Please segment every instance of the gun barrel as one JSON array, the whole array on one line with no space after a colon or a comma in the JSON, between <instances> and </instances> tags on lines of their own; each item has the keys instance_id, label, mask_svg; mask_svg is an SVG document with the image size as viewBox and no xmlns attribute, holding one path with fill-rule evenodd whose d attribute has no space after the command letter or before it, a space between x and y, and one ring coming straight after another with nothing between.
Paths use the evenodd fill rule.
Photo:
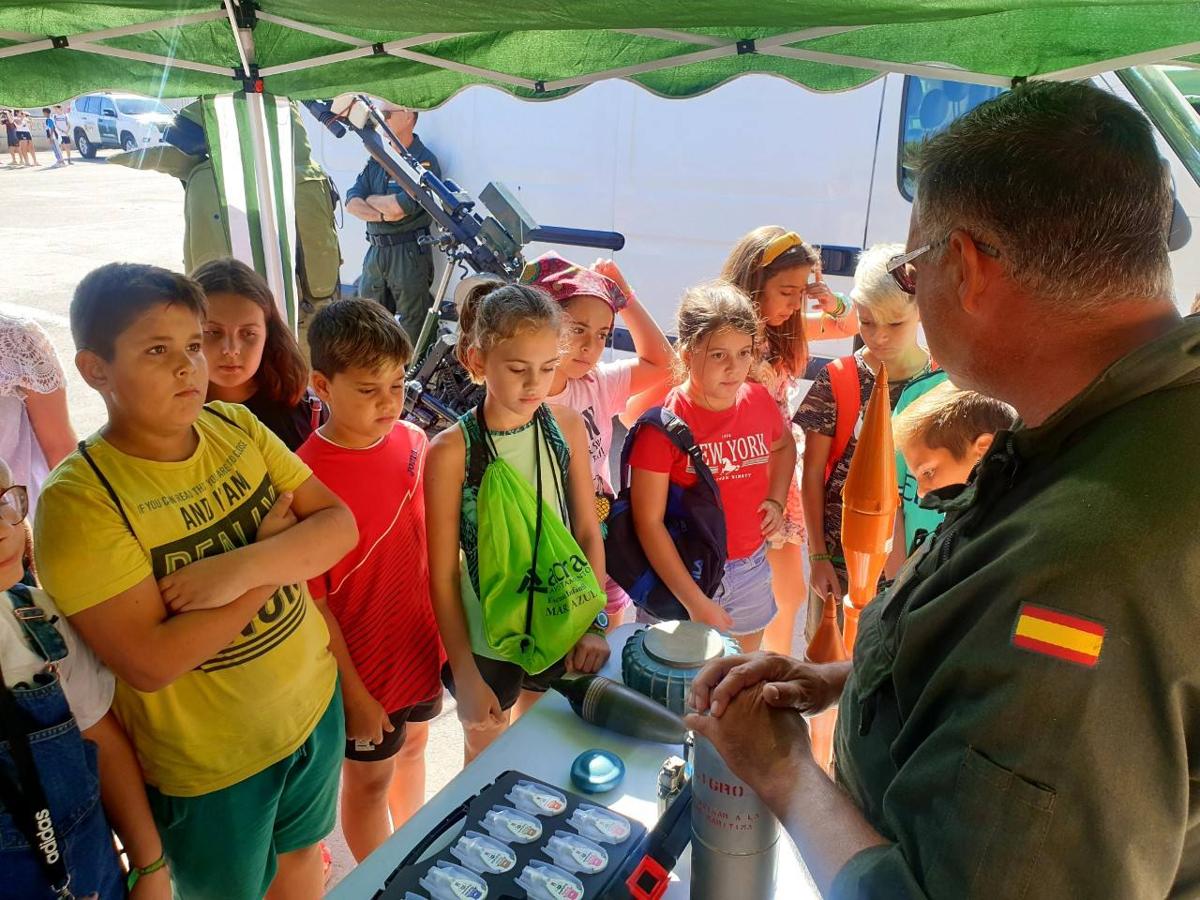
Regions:
<instances>
[{"instance_id":1,"label":"gun barrel","mask_svg":"<svg viewBox=\"0 0 1200 900\"><path fill-rule=\"evenodd\" d=\"M623 249L625 242L625 235L614 232L541 225L526 233L525 237L528 241L596 248L617 251Z\"/></svg>"}]
</instances>

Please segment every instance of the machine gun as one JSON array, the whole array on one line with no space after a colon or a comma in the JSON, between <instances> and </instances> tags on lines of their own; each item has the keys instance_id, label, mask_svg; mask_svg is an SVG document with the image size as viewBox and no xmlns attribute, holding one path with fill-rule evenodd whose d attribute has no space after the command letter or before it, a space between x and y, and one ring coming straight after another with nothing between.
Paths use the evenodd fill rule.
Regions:
<instances>
[{"instance_id":1,"label":"machine gun","mask_svg":"<svg viewBox=\"0 0 1200 900\"><path fill-rule=\"evenodd\" d=\"M539 225L502 183L489 183L480 194L486 216L477 210L477 201L453 182L426 169L397 141L380 110L365 95L356 95L337 103L305 101L306 108L339 139L350 129L361 139L366 150L398 185L428 213L436 225L427 241L446 255L447 263L415 345L414 364L410 369L404 416L432 434L449 425L478 399L480 389L471 382L452 354L455 308L444 300L456 266L509 281L517 280L525 265L522 249L531 241L618 250L624 247L624 237L620 233Z\"/></svg>"}]
</instances>

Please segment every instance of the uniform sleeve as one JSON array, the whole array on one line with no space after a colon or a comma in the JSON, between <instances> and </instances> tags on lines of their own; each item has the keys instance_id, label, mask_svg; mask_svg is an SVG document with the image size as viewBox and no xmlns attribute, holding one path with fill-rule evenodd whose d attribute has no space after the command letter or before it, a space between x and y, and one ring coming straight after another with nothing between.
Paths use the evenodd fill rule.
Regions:
<instances>
[{"instance_id":1,"label":"uniform sleeve","mask_svg":"<svg viewBox=\"0 0 1200 900\"><path fill-rule=\"evenodd\" d=\"M359 174L351 187L346 194L346 200L356 199L365 199L372 194L369 187L368 174L371 165L368 163Z\"/></svg>"},{"instance_id":2,"label":"uniform sleeve","mask_svg":"<svg viewBox=\"0 0 1200 900\"><path fill-rule=\"evenodd\" d=\"M638 359L625 359L597 366L596 376L600 390L602 413L607 419L624 412L630 398L630 388L633 369L638 363Z\"/></svg>"},{"instance_id":3,"label":"uniform sleeve","mask_svg":"<svg viewBox=\"0 0 1200 900\"><path fill-rule=\"evenodd\" d=\"M1187 643L1171 634L1171 615L1148 602L1154 580L1137 572L1150 568L1113 544L1085 548L1083 539L1066 535L1049 548L1019 542L999 560L967 574L983 557L961 560L956 588L984 600L971 613L976 622L954 641L934 678L906 708L905 732L922 735L916 746L895 742L900 767L880 801L883 829L895 843L859 853L837 874L833 897L1164 897L1200 878L1194 823L1195 752L1200 736L1200 696ZM1084 615L1104 629L1100 642L1071 626ZM907 642L927 626L910 617L902 641ZM1032 605L1049 625L1028 621ZM1032 639L1031 650L1017 645L1020 634Z\"/></svg>"},{"instance_id":4,"label":"uniform sleeve","mask_svg":"<svg viewBox=\"0 0 1200 900\"><path fill-rule=\"evenodd\" d=\"M660 473L670 473L677 458L681 454L668 438L656 429L647 426L640 429L635 438L635 443L630 455L630 467Z\"/></svg>"},{"instance_id":5,"label":"uniform sleeve","mask_svg":"<svg viewBox=\"0 0 1200 900\"><path fill-rule=\"evenodd\" d=\"M263 457L273 485L280 492L295 490L312 476L312 470L298 457L252 413L240 404L216 402L210 405L235 422L249 434Z\"/></svg>"},{"instance_id":6,"label":"uniform sleeve","mask_svg":"<svg viewBox=\"0 0 1200 900\"><path fill-rule=\"evenodd\" d=\"M828 367L824 367L819 373L793 418L793 422L803 430L815 432L831 437L835 435L837 416Z\"/></svg>"},{"instance_id":7,"label":"uniform sleeve","mask_svg":"<svg viewBox=\"0 0 1200 900\"><path fill-rule=\"evenodd\" d=\"M65 460L46 483L40 495L35 518L35 556L39 578L45 590L64 613L70 616L103 602L133 587L152 573L151 563L141 545L128 529L114 502L85 467L85 463L76 451Z\"/></svg>"}]
</instances>

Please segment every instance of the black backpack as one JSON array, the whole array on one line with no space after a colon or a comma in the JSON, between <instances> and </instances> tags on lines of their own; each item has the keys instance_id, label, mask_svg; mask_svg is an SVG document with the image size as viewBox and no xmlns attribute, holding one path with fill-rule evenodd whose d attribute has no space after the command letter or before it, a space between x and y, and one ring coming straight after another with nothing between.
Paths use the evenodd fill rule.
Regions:
<instances>
[{"instance_id":1,"label":"black backpack","mask_svg":"<svg viewBox=\"0 0 1200 900\"><path fill-rule=\"evenodd\" d=\"M722 581L727 554L725 518L717 484L687 424L663 406L645 412L629 431L621 455L619 494L608 517L605 544L607 574L623 588L637 606L658 619L685 620L690 617L683 606L663 583L647 559L635 530L630 500L630 456L636 436L644 428L652 428L661 432L682 452L691 458L698 482L688 489L672 483L669 488L664 523L684 564L703 593L712 599Z\"/></svg>"}]
</instances>

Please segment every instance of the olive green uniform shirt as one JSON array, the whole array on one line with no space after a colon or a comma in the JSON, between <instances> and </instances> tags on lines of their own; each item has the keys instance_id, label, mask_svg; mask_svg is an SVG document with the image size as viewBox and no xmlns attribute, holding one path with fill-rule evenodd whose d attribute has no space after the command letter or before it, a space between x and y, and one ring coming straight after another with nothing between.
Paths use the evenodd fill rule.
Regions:
<instances>
[{"instance_id":1,"label":"olive green uniform shirt","mask_svg":"<svg viewBox=\"0 0 1200 900\"><path fill-rule=\"evenodd\" d=\"M853 671L841 700L836 742L837 778L876 829L893 844L860 852L838 873L835 897L1060 898L1200 896L1200 317L1192 316L1171 333L1127 355L1041 426L1000 434L968 487L941 494L948 520L909 563L891 588L862 612Z\"/></svg>"},{"instance_id":2,"label":"olive green uniform shirt","mask_svg":"<svg viewBox=\"0 0 1200 900\"><path fill-rule=\"evenodd\" d=\"M346 195L347 201L356 198L365 200L368 196L394 194L405 214L404 218L397 221L377 222L366 222L367 234L397 234L430 227L432 220L428 213L391 178L386 171L375 159L371 157ZM434 154L423 144L416 134L408 150L422 165L440 178L441 174L440 164Z\"/></svg>"}]
</instances>

